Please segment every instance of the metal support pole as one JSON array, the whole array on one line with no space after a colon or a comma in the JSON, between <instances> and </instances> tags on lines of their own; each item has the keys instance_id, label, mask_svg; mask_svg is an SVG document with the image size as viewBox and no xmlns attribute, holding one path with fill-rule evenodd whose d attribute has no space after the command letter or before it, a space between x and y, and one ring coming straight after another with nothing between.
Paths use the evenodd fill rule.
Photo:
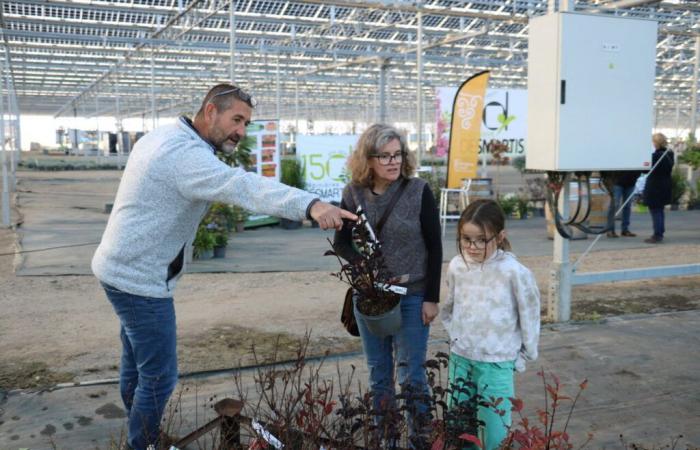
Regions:
<instances>
[{"instance_id":1,"label":"metal support pole","mask_svg":"<svg viewBox=\"0 0 700 450\"><path fill-rule=\"evenodd\" d=\"M700 36L696 36L695 43L695 58L693 74L693 82L691 90L691 108L690 133L697 137L696 131L697 129L697 115L698 93L698 79L700 68Z\"/></svg>"},{"instance_id":2,"label":"metal support pole","mask_svg":"<svg viewBox=\"0 0 700 450\"><path fill-rule=\"evenodd\" d=\"M423 66L423 36L422 11L418 11L417 16L417 45L416 49L417 73L416 85L417 105L417 118L416 122L417 134L417 149L416 156L418 167L420 167L422 158L423 148L423 101L422 88Z\"/></svg>"},{"instance_id":3,"label":"metal support pole","mask_svg":"<svg viewBox=\"0 0 700 450\"><path fill-rule=\"evenodd\" d=\"M99 96L96 90L95 95L95 110L96 128L97 150L98 158L102 157L100 147L101 141L100 137L99 114Z\"/></svg>"},{"instance_id":4,"label":"metal support pole","mask_svg":"<svg viewBox=\"0 0 700 450\"><path fill-rule=\"evenodd\" d=\"M690 132L697 140L697 116L698 94L698 80L700 68L700 36L696 36L695 43L695 58L693 76L693 81L691 95L691 111ZM692 182L693 168L688 165L687 174L687 182Z\"/></svg>"},{"instance_id":5,"label":"metal support pole","mask_svg":"<svg viewBox=\"0 0 700 450\"><path fill-rule=\"evenodd\" d=\"M550 273L550 280L546 314L548 319L557 322L567 321L570 320L571 310L571 271L569 259L569 241L562 237L555 229L554 236L554 247L552 267ZM569 200L570 193L569 176L564 177L564 183L557 207L562 217L569 217Z\"/></svg>"},{"instance_id":6,"label":"metal support pole","mask_svg":"<svg viewBox=\"0 0 700 450\"><path fill-rule=\"evenodd\" d=\"M2 151L2 157L1 161L2 167L2 223L3 227L10 227L10 199L8 173L8 163L6 155L5 130L4 95L0 88L0 147ZM4 75L4 71L2 71L3 77Z\"/></svg>"},{"instance_id":7,"label":"metal support pole","mask_svg":"<svg viewBox=\"0 0 700 450\"><path fill-rule=\"evenodd\" d=\"M295 137L294 142L297 143L299 131L299 82L298 77L295 81L295 95L294 99L295 115Z\"/></svg>"},{"instance_id":8,"label":"metal support pole","mask_svg":"<svg viewBox=\"0 0 700 450\"><path fill-rule=\"evenodd\" d=\"M152 130L156 129L157 113L156 107L155 88L155 71L154 52L155 51L151 50L151 102Z\"/></svg>"},{"instance_id":9,"label":"metal support pole","mask_svg":"<svg viewBox=\"0 0 700 450\"><path fill-rule=\"evenodd\" d=\"M388 68L388 59L381 59L379 67L379 120L377 120L381 123L386 123L386 114L387 116L386 107L386 72Z\"/></svg>"},{"instance_id":10,"label":"metal support pole","mask_svg":"<svg viewBox=\"0 0 700 450\"><path fill-rule=\"evenodd\" d=\"M280 56L277 52L276 59L276 72L275 79L276 101L276 118L281 122L281 94L280 71Z\"/></svg>"},{"instance_id":11,"label":"metal support pole","mask_svg":"<svg viewBox=\"0 0 700 450\"><path fill-rule=\"evenodd\" d=\"M13 120L13 116L12 93L13 87L11 83L11 72L9 64L9 57L6 57L4 63L5 83L7 94L7 101L8 111L7 118L9 126L8 128L9 136L5 136L4 117L3 118L3 152L10 151L9 160L9 178L8 182L9 188L9 192L15 192L16 188L16 175L15 152L17 145ZM13 144L5 146L5 139L6 139ZM18 120L18 115L15 115L15 120Z\"/></svg>"},{"instance_id":12,"label":"metal support pole","mask_svg":"<svg viewBox=\"0 0 700 450\"><path fill-rule=\"evenodd\" d=\"M230 50L230 61L229 76L231 84L235 84L235 78L234 80L235 70L235 63L236 41L236 31L235 8L235 0L231 0L229 10L230 28L229 32Z\"/></svg>"}]
</instances>

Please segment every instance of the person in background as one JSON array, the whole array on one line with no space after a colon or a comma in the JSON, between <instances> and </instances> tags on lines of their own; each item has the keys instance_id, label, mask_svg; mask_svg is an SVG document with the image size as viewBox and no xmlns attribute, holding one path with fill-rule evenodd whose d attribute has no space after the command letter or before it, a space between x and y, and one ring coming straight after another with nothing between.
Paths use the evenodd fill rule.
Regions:
<instances>
[{"instance_id":1,"label":"person in background","mask_svg":"<svg viewBox=\"0 0 700 450\"><path fill-rule=\"evenodd\" d=\"M173 124L157 128L139 139L129 156L106 228L92 260L92 270L100 282L119 319L122 350L120 369L120 391L128 416L127 444L131 449L141 450L162 445L159 427L164 409L177 382L176 324L173 294L177 281L184 271L184 252L212 201L234 204L255 212L297 220L314 218L323 229L341 228L343 219L356 220L355 215L323 202L311 194L226 164L218 159L214 152L231 153L245 135L255 103L248 93L231 84L218 84L207 93L194 121L182 116Z\"/></svg>"},{"instance_id":2,"label":"person in background","mask_svg":"<svg viewBox=\"0 0 700 450\"><path fill-rule=\"evenodd\" d=\"M655 133L652 137L652 142L655 149L652 155L652 171L647 175L643 195L644 202L648 207L652 218L653 226L653 235L643 241L652 244L657 244L663 241L665 230L664 206L671 203L672 195L672 182L671 175L674 164L674 153L667 149L668 143L666 136L661 133Z\"/></svg>"},{"instance_id":3,"label":"person in background","mask_svg":"<svg viewBox=\"0 0 700 450\"><path fill-rule=\"evenodd\" d=\"M628 200L634 193L636 182L642 171L617 171L612 174L614 181L613 190L614 202L611 202L608 218L612 228L606 235L610 238L616 238L620 236L615 232L615 223L614 218L617 211L624 202L626 202L622 210L621 235L625 237L634 237L637 235L629 230L630 224L632 200Z\"/></svg>"},{"instance_id":4,"label":"person in background","mask_svg":"<svg viewBox=\"0 0 700 450\"><path fill-rule=\"evenodd\" d=\"M482 449L491 450L499 448L511 424L511 399L515 397L514 371L524 372L525 362L537 360L540 329L540 295L533 273L522 265L510 251L510 245L504 232L505 215L498 203L488 199L480 199L469 204L459 219L457 241L459 252L449 263L447 274L448 293L440 316L450 340L450 352L448 372L448 386L455 388L447 401L450 407L468 400L477 393L488 403L493 398L502 400L498 407L479 405L475 414L485 424L481 429L484 438ZM468 380L476 386L463 385L458 380Z\"/></svg>"},{"instance_id":5,"label":"person in background","mask_svg":"<svg viewBox=\"0 0 700 450\"><path fill-rule=\"evenodd\" d=\"M428 394L427 378L424 365L426 358L429 326L438 313L442 260L442 243L438 211L432 191L426 181L413 177L416 167L415 159L408 149L404 136L393 127L375 123L363 133L349 159L348 168L352 181L343 190L341 208L353 211L361 204L371 226L375 228L395 193L406 180L405 186L378 237L389 272L409 291L400 300L402 323L399 333L392 336L380 337L371 333L362 317L357 315L357 303L355 312L368 368L374 408L382 415L395 409L395 389L394 370L398 365L398 381L404 393L409 389L409 396L417 398ZM341 257L349 262L360 257L352 245L352 229L346 226L335 233L334 246ZM427 407L418 401L408 405L415 412L414 416L424 418ZM423 424L412 421L412 434L416 433Z\"/></svg>"}]
</instances>

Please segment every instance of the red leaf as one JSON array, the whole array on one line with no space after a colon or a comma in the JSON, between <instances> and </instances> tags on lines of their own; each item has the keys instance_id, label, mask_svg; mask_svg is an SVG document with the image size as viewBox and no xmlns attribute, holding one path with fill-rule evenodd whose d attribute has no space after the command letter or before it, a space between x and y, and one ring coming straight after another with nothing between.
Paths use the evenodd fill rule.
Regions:
<instances>
[{"instance_id":1,"label":"red leaf","mask_svg":"<svg viewBox=\"0 0 700 450\"><path fill-rule=\"evenodd\" d=\"M468 433L465 433L461 435L460 434L459 438L468 442L470 442L474 444L480 448L484 448L480 440L475 436Z\"/></svg>"},{"instance_id":2,"label":"red leaf","mask_svg":"<svg viewBox=\"0 0 700 450\"><path fill-rule=\"evenodd\" d=\"M431 447L431 450L443 450L444 445L444 441L442 437L441 436L436 438Z\"/></svg>"},{"instance_id":3,"label":"red leaf","mask_svg":"<svg viewBox=\"0 0 700 450\"><path fill-rule=\"evenodd\" d=\"M511 402L512 406L512 411L517 412L523 411L522 410L524 405L522 400L517 398L508 398Z\"/></svg>"},{"instance_id":4,"label":"red leaf","mask_svg":"<svg viewBox=\"0 0 700 450\"><path fill-rule=\"evenodd\" d=\"M579 386L581 390L582 390L586 389L588 384L588 380L586 379L584 379L584 380Z\"/></svg>"},{"instance_id":5,"label":"red leaf","mask_svg":"<svg viewBox=\"0 0 700 450\"><path fill-rule=\"evenodd\" d=\"M324 408L324 415L328 415L332 413L334 406L335 408L336 402L334 401L330 401L332 402L327 403Z\"/></svg>"}]
</instances>

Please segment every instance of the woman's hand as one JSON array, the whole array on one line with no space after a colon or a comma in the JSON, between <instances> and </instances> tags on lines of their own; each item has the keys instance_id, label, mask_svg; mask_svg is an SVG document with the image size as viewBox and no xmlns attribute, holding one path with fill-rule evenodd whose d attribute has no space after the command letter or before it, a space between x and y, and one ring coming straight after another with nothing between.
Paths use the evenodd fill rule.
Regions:
<instances>
[{"instance_id":1,"label":"woman's hand","mask_svg":"<svg viewBox=\"0 0 700 450\"><path fill-rule=\"evenodd\" d=\"M425 326L429 325L435 318L438 314L439 308L437 303L426 301L424 301L422 305L422 319Z\"/></svg>"}]
</instances>

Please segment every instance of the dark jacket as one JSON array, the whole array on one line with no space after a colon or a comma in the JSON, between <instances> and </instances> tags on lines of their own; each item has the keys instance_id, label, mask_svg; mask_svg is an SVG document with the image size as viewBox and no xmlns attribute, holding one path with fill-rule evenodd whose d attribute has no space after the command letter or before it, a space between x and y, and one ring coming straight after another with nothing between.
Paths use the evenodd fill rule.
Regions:
<instances>
[{"instance_id":1,"label":"dark jacket","mask_svg":"<svg viewBox=\"0 0 700 450\"><path fill-rule=\"evenodd\" d=\"M614 179L614 184L620 186L628 188L630 187L634 187L638 178L643 171L617 171L613 173Z\"/></svg>"},{"instance_id":2,"label":"dark jacket","mask_svg":"<svg viewBox=\"0 0 700 450\"><path fill-rule=\"evenodd\" d=\"M671 203L671 197L672 185L671 174L674 163L674 153L669 151L653 172L649 173L646 179L644 191L644 202L649 208L654 209L662 208L666 205ZM666 150L664 147L655 151L652 155L652 167L656 164Z\"/></svg>"}]
</instances>

